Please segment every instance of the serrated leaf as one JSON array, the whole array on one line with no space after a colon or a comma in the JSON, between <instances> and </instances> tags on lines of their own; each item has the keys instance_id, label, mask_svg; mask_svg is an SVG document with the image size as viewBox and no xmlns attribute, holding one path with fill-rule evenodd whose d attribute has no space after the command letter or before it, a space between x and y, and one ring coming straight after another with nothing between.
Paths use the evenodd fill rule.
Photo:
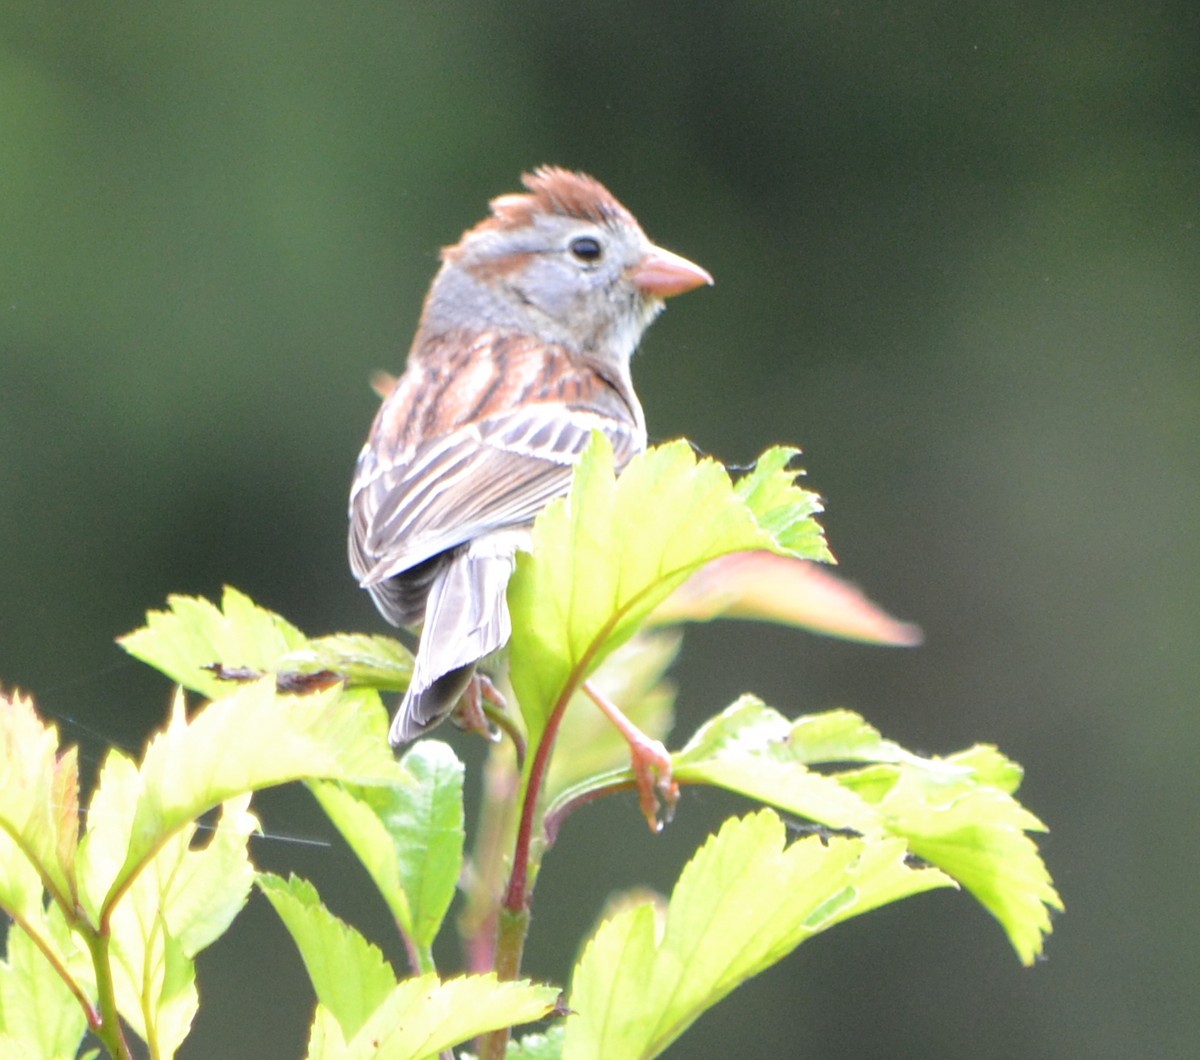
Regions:
<instances>
[{"instance_id":1,"label":"serrated leaf","mask_svg":"<svg viewBox=\"0 0 1200 1060\"><path fill-rule=\"evenodd\" d=\"M880 834L888 829L885 817L856 783L847 784L841 775L820 773L806 767L812 763L861 761L910 762L932 770L934 764L885 739L858 716L848 711L834 711L791 720L747 694L704 724L673 759L674 777L681 783L715 785L833 828L850 828L865 834ZM560 790L556 790L546 815L553 820L560 808L631 777L628 768L615 768L606 773L593 773ZM969 778L971 765L942 763L936 767ZM895 771L886 772L886 783L894 783Z\"/></svg>"},{"instance_id":2,"label":"serrated leaf","mask_svg":"<svg viewBox=\"0 0 1200 1060\"><path fill-rule=\"evenodd\" d=\"M944 758L919 756L884 738L855 713L836 710L791 721L753 697L745 696L701 727L673 761L677 781L719 786L833 828L849 828L868 836L889 835L905 839L911 850L961 883L998 918L1023 963L1034 959L1050 929L1048 910L1062 905L1027 830L1045 830L1039 821L1010 796L1020 782L1020 768L992 747L980 746ZM868 762L863 768L824 773L809 769L810 764Z\"/></svg>"},{"instance_id":3,"label":"serrated leaf","mask_svg":"<svg viewBox=\"0 0 1200 1060\"><path fill-rule=\"evenodd\" d=\"M41 886L45 886L58 901L70 907L75 902L75 853L79 829L77 753L73 747L60 755L57 728L43 724L30 700L17 694L10 696L0 695L0 757L4 779L0 786L0 906L17 911L29 908L32 901L41 902ZM41 881L35 889L25 862Z\"/></svg>"},{"instance_id":4,"label":"serrated leaf","mask_svg":"<svg viewBox=\"0 0 1200 1060\"><path fill-rule=\"evenodd\" d=\"M240 684L222 679L204 668L215 663L260 673L274 672L281 657L308 644L303 633L280 616L255 604L250 598L229 586L224 589L220 608L204 598L178 595L168 596L169 611L148 611L146 626L117 639L128 653L162 672L181 685L210 699L232 695Z\"/></svg>"},{"instance_id":5,"label":"serrated leaf","mask_svg":"<svg viewBox=\"0 0 1200 1060\"><path fill-rule=\"evenodd\" d=\"M183 952L180 945L151 913L149 919L138 919L114 932L114 941L109 954L118 1009L122 1018L136 1034L146 1042L153 1057L172 1058L189 1032L199 1005L194 964Z\"/></svg>"},{"instance_id":6,"label":"serrated leaf","mask_svg":"<svg viewBox=\"0 0 1200 1060\"><path fill-rule=\"evenodd\" d=\"M194 955L224 931L243 905L253 876L245 844L258 823L245 810L251 790L297 778L322 777L357 783L412 783L393 759L385 741L386 718L376 692L332 690L302 697L278 695L271 679L241 687L187 719L182 693L177 695L168 727L151 741L140 768L119 751L108 754L89 808L88 829L76 852L77 787L73 755L56 756L57 734L37 721L29 704L4 701L0 729L13 764L0 788L0 899L74 978L78 997L92 997L95 983L78 972L79 940L63 923L53 931L58 908L81 911L89 923L75 930L103 932L117 1007L132 1032L145 1039L153 1056L172 1057L187 1035L197 1009ZM197 817L220 804L223 815L206 842L194 844ZM47 914L42 907L42 884L59 893ZM244 599L227 609L233 615L251 606Z\"/></svg>"},{"instance_id":7,"label":"serrated leaf","mask_svg":"<svg viewBox=\"0 0 1200 1060\"><path fill-rule=\"evenodd\" d=\"M887 740L858 714L848 710L832 710L817 714L801 716L791 723L789 741L798 760L809 763L864 762L903 762L917 758L892 741Z\"/></svg>"},{"instance_id":8,"label":"serrated leaf","mask_svg":"<svg viewBox=\"0 0 1200 1060\"><path fill-rule=\"evenodd\" d=\"M277 694L271 680L265 678L203 708L190 721L185 716L181 697L177 698L167 727L151 739L139 771L141 789L135 809L129 849L121 873L133 872L165 836L216 805L242 793L302 778L322 778L364 783L405 781L381 735L382 718L364 710L361 695L335 689L298 697Z\"/></svg>"},{"instance_id":9,"label":"serrated leaf","mask_svg":"<svg viewBox=\"0 0 1200 1060\"><path fill-rule=\"evenodd\" d=\"M256 882L284 923L298 948L321 1005L336 1018L343 1040L352 1038L397 983L395 974L379 949L325 908L312 884L293 875L288 881L270 873L260 873Z\"/></svg>"},{"instance_id":10,"label":"serrated leaf","mask_svg":"<svg viewBox=\"0 0 1200 1060\"><path fill-rule=\"evenodd\" d=\"M657 1056L701 1014L746 979L772 965L813 934L885 902L951 883L941 872L907 868L903 841L835 838L825 845L813 836L786 846L783 822L767 810L726 822L684 868L661 923L650 903L627 911L605 922L588 943L573 973L563 1055L566 1060L618 1057L627 1060Z\"/></svg>"},{"instance_id":11,"label":"serrated leaf","mask_svg":"<svg viewBox=\"0 0 1200 1060\"><path fill-rule=\"evenodd\" d=\"M565 1027L560 1023L551 1027L544 1033L537 1033L525 1035L510 1044L506 1053L506 1060L561 1060L565 1031Z\"/></svg>"},{"instance_id":12,"label":"serrated leaf","mask_svg":"<svg viewBox=\"0 0 1200 1060\"><path fill-rule=\"evenodd\" d=\"M24 931L13 925L4 940L5 959L0 959L0 1056L37 1060L54 1060L74 1056L86 1030L86 1021L83 1010L63 979Z\"/></svg>"},{"instance_id":13,"label":"serrated leaf","mask_svg":"<svg viewBox=\"0 0 1200 1060\"><path fill-rule=\"evenodd\" d=\"M310 1028L306 1060L346 1060L346 1042L335 1015L323 1005L318 1004L315 1009L313 1022Z\"/></svg>"},{"instance_id":14,"label":"serrated leaf","mask_svg":"<svg viewBox=\"0 0 1200 1060\"><path fill-rule=\"evenodd\" d=\"M87 829L81 841L78 856L78 871L80 904L93 928L99 929L104 904L128 854L135 810L141 793L141 782L135 762L119 749L110 749L101 766L87 812Z\"/></svg>"},{"instance_id":15,"label":"serrated leaf","mask_svg":"<svg viewBox=\"0 0 1200 1060\"><path fill-rule=\"evenodd\" d=\"M0 907L11 919L3 947L8 959L0 962L0 1037L9 1051L0 1055L57 1057L74 1054L83 1032L81 1003L95 996L89 961L64 923L61 908L73 909L76 903L76 843L79 824L77 767L75 749L59 754L57 729L40 721L31 700L17 694L0 697L0 871ZM44 903L46 890L55 898L48 908Z\"/></svg>"},{"instance_id":16,"label":"serrated leaf","mask_svg":"<svg viewBox=\"0 0 1200 1060\"><path fill-rule=\"evenodd\" d=\"M117 1002L123 1018L150 1046L155 1056L172 1056L185 1039L198 1007L193 959L198 952L222 934L245 903L254 876L247 849L248 838L258 829L257 819L246 811L250 799L246 794L225 804L215 826L199 834L205 839L196 846L197 826L192 822L166 840L109 911L110 952Z\"/></svg>"},{"instance_id":17,"label":"serrated leaf","mask_svg":"<svg viewBox=\"0 0 1200 1060\"><path fill-rule=\"evenodd\" d=\"M927 781L943 791L973 789L988 780L975 774L973 763L985 764L990 777L1002 768L993 759L966 754L943 759L920 757L887 740L852 711L838 710L789 720L754 696L746 695L704 724L673 759L678 780L724 787L834 828L851 828L868 834L892 829L886 814L880 813L878 802L901 774L896 766L906 766L927 776ZM807 767L814 764L869 762L871 767L850 772L817 772Z\"/></svg>"},{"instance_id":18,"label":"serrated leaf","mask_svg":"<svg viewBox=\"0 0 1200 1060\"><path fill-rule=\"evenodd\" d=\"M140 768L119 752L110 752L102 768L89 813L88 830L80 849L81 904L97 927L152 860L182 836L190 836L194 821L210 809L258 789L297 778L328 777L342 780L405 783L408 779L393 760L383 735L386 718L363 709L361 695L333 690L301 697L282 696L268 679L245 687L229 697L209 704L189 720L185 716L182 694L177 695L167 727L151 740ZM185 939L189 947L200 944L198 939Z\"/></svg>"},{"instance_id":19,"label":"serrated leaf","mask_svg":"<svg viewBox=\"0 0 1200 1060\"><path fill-rule=\"evenodd\" d=\"M330 671L345 679L350 686L368 687L387 692L405 692L412 676L413 654L397 639L383 635L351 633L339 633L311 639L302 649L289 652L279 658L276 664L280 671L296 671L302 673Z\"/></svg>"},{"instance_id":20,"label":"serrated leaf","mask_svg":"<svg viewBox=\"0 0 1200 1060\"><path fill-rule=\"evenodd\" d=\"M1015 793L1020 786L1024 775L1022 767L1008 758L992 745L975 745L974 747L947 757L946 761L952 765L966 767L978 783L990 786L1009 794Z\"/></svg>"},{"instance_id":21,"label":"serrated leaf","mask_svg":"<svg viewBox=\"0 0 1200 1060\"><path fill-rule=\"evenodd\" d=\"M423 740L410 747L400 763L410 778L409 783L368 788L328 783L311 784L315 796L370 874L397 921L418 952L424 972L433 970L431 947L453 898L462 866L464 835L463 810L463 766L449 746L437 740Z\"/></svg>"},{"instance_id":22,"label":"serrated leaf","mask_svg":"<svg viewBox=\"0 0 1200 1060\"><path fill-rule=\"evenodd\" d=\"M682 750L673 756L674 776L680 783L716 785L834 828L851 828L865 834L880 834L884 827L878 809L830 776L807 769L804 744L795 738L796 729L804 721L793 723L752 696L744 696L702 726Z\"/></svg>"},{"instance_id":23,"label":"serrated leaf","mask_svg":"<svg viewBox=\"0 0 1200 1060\"><path fill-rule=\"evenodd\" d=\"M1046 831L1042 822L1012 797L1020 781L1021 769L992 747L981 745L942 759L921 759L914 755L907 764L872 766L838 775L841 783L877 807L890 833L904 836L915 854L944 870L978 899L999 921L1023 964L1031 964L1041 952L1051 928L1050 911L1065 908L1029 832Z\"/></svg>"},{"instance_id":24,"label":"serrated leaf","mask_svg":"<svg viewBox=\"0 0 1200 1060\"><path fill-rule=\"evenodd\" d=\"M800 455L800 449L786 446L773 446L760 456L749 474L740 477L735 484L736 493L755 514L756 521L772 535L778 550L798 557L834 563L834 558L825 541L823 531L812 517L822 511L823 507L817 494L800 488L796 484L797 476L804 473L794 468L794 462Z\"/></svg>"},{"instance_id":25,"label":"serrated leaf","mask_svg":"<svg viewBox=\"0 0 1200 1060\"><path fill-rule=\"evenodd\" d=\"M816 497L794 485L794 477L765 456L763 468L736 489L724 468L711 459L698 459L686 442L671 442L636 456L616 478L610 445L598 432L581 458L568 496L548 505L534 525L532 554L520 553L508 596L514 631L510 649L511 677L533 744L558 698L589 674L617 647L628 640L659 604L701 566L719 556L740 550L766 549L817 558L826 556L819 529L810 517L818 504ZM802 528L789 523L790 518L809 525Z\"/></svg>"},{"instance_id":26,"label":"serrated leaf","mask_svg":"<svg viewBox=\"0 0 1200 1060\"><path fill-rule=\"evenodd\" d=\"M248 841L259 829L258 817L248 812L250 797L248 793L225 802L215 823L211 827L196 826L178 837L178 852L168 860L166 847L137 881L149 880L151 873L158 876L157 886L150 893L151 900L158 903L169 931L179 942L184 954L192 958L223 934L246 903L254 878L254 869L249 856ZM136 897L136 883L129 896Z\"/></svg>"},{"instance_id":27,"label":"serrated leaf","mask_svg":"<svg viewBox=\"0 0 1200 1060\"><path fill-rule=\"evenodd\" d=\"M1043 949L1045 936L1051 931L1050 910L1062 911L1064 905L1028 831L1044 831L1046 826L1003 790L984 786L971 789L959 788L941 797L915 774L905 772L880 803L880 810L900 818L912 852L945 871L975 896L999 921L1023 964L1031 965Z\"/></svg>"},{"instance_id":28,"label":"serrated leaf","mask_svg":"<svg viewBox=\"0 0 1200 1060\"><path fill-rule=\"evenodd\" d=\"M35 923L42 904L44 892L42 880L36 868L17 843L6 830L0 830L0 910L18 922L26 924Z\"/></svg>"},{"instance_id":29,"label":"serrated leaf","mask_svg":"<svg viewBox=\"0 0 1200 1060\"><path fill-rule=\"evenodd\" d=\"M459 977L444 982L429 974L400 982L343 1050L331 1052L327 1045L322 1057L344 1060L422 1060L435 1057L443 1050L490 1031L538 1020L553 1011L559 992L557 988L523 981L499 981L494 974ZM309 1060L317 1060L311 1051Z\"/></svg>"}]
</instances>

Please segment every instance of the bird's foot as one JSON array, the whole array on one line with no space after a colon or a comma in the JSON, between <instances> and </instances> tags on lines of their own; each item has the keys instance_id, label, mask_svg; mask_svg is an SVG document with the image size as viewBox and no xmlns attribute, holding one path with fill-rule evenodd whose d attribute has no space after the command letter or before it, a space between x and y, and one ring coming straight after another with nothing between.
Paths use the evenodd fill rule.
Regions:
<instances>
[{"instance_id":1,"label":"bird's foot","mask_svg":"<svg viewBox=\"0 0 1200 1060\"><path fill-rule=\"evenodd\" d=\"M491 724L484 703L491 703L504 710L505 701L488 677L477 672L473 675L451 714L452 722L461 730L482 735L491 742L497 742L501 737L500 732Z\"/></svg>"}]
</instances>

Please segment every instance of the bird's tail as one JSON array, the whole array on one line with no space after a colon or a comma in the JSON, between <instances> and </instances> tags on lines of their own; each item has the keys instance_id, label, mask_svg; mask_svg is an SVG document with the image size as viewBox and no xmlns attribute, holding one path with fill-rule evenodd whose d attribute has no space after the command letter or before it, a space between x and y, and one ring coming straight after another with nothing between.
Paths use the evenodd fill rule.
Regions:
<instances>
[{"instance_id":1,"label":"bird's tail","mask_svg":"<svg viewBox=\"0 0 1200 1060\"><path fill-rule=\"evenodd\" d=\"M454 708L472 678L477 662L506 645L512 630L506 600L506 589L514 567L514 548L490 535L476 540L446 564L430 588L421 635L410 685L394 718L388 738L394 748L417 737L439 724Z\"/></svg>"}]
</instances>

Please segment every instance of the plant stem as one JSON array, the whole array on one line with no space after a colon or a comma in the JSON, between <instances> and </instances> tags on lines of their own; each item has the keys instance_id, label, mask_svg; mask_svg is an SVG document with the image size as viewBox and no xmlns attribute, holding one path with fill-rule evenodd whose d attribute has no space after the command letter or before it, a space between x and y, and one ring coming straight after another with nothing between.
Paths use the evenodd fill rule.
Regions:
<instances>
[{"instance_id":1,"label":"plant stem","mask_svg":"<svg viewBox=\"0 0 1200 1060\"><path fill-rule=\"evenodd\" d=\"M536 750L532 764L522 806L513 858L513 867L502 905L503 910L513 913L528 912L532 889L532 881L529 873L532 839L540 794L547 772L551 753L572 689L563 693L550 716Z\"/></svg>"},{"instance_id":2,"label":"plant stem","mask_svg":"<svg viewBox=\"0 0 1200 1060\"><path fill-rule=\"evenodd\" d=\"M519 978L524 944L528 931L531 916L528 909L517 913L502 908L498 917L496 974L501 981L510 981Z\"/></svg>"},{"instance_id":3,"label":"plant stem","mask_svg":"<svg viewBox=\"0 0 1200 1060\"><path fill-rule=\"evenodd\" d=\"M513 980L519 977L524 945L530 922L530 907L533 885L530 867L533 837L541 791L547 772L551 754L561 722L573 690L569 688L563 692L548 719L538 744L529 770L514 849L512 871L498 915L495 966L499 980ZM479 1060L504 1060L510 1035L508 1027L481 1037L479 1044Z\"/></svg>"},{"instance_id":4,"label":"plant stem","mask_svg":"<svg viewBox=\"0 0 1200 1060\"><path fill-rule=\"evenodd\" d=\"M100 1021L100 1016L87 993L79 984L57 952L29 922L16 911L10 913L6 910L11 919L12 923L23 929L24 933L51 966L82 1008L89 1028L95 1030ZM75 923L81 935L87 936L87 929L84 924Z\"/></svg>"},{"instance_id":5,"label":"plant stem","mask_svg":"<svg viewBox=\"0 0 1200 1060\"><path fill-rule=\"evenodd\" d=\"M113 1060L132 1060L132 1054L124 1037L116 1002L110 957L110 937L102 932L86 932L85 937L95 970L98 997L96 1019L90 1021L90 1028L103 1044Z\"/></svg>"},{"instance_id":6,"label":"plant stem","mask_svg":"<svg viewBox=\"0 0 1200 1060\"><path fill-rule=\"evenodd\" d=\"M477 975L495 971L497 926L500 897L505 889L519 811L520 773L514 762L514 752L505 744L493 745L484 766L483 787L474 850L462 876L465 905L458 918L458 929L464 945L468 970Z\"/></svg>"},{"instance_id":7,"label":"plant stem","mask_svg":"<svg viewBox=\"0 0 1200 1060\"><path fill-rule=\"evenodd\" d=\"M562 825L569 816L584 805L610 795L637 789L637 781L623 777L610 783L592 788L582 794L566 800L557 800L548 810L543 819L547 847L553 846L556 841Z\"/></svg>"},{"instance_id":8,"label":"plant stem","mask_svg":"<svg viewBox=\"0 0 1200 1060\"><path fill-rule=\"evenodd\" d=\"M403 943L408 962L413 975L418 976L427 972L436 971L431 961L427 959L427 954L423 954L413 938L404 928L400 921L396 920L395 922Z\"/></svg>"}]
</instances>

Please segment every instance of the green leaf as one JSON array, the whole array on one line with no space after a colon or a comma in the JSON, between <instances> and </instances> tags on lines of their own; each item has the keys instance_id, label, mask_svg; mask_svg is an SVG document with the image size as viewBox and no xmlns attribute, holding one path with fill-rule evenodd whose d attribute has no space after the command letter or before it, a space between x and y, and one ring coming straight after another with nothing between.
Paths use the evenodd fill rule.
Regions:
<instances>
[{"instance_id":1,"label":"green leaf","mask_svg":"<svg viewBox=\"0 0 1200 1060\"><path fill-rule=\"evenodd\" d=\"M421 971L433 971L431 948L453 898L462 866L464 838L463 807L463 766L449 746L437 740L422 740L411 747L400 762L410 779L407 783L368 788L317 782L310 786L322 806L367 870L420 959Z\"/></svg>"},{"instance_id":2,"label":"green leaf","mask_svg":"<svg viewBox=\"0 0 1200 1060\"><path fill-rule=\"evenodd\" d=\"M252 875L245 844L258 822L244 810L251 790L301 777L330 777L347 781L405 782L408 778L393 760L383 735L386 718L363 709L362 694L334 690L302 697L282 696L268 680L252 684L186 718L182 694L177 695L168 726L151 740L140 768L120 752L109 752L88 814L88 829L79 852L80 903L95 930L109 926L118 1007L134 1031L149 1042L156 1056L171 1056L189 1030L197 1005L192 957L224 930L245 901ZM225 809L207 845L193 849L197 818L219 804Z\"/></svg>"},{"instance_id":3,"label":"green leaf","mask_svg":"<svg viewBox=\"0 0 1200 1060\"><path fill-rule=\"evenodd\" d=\"M1030 965L1037 958L1051 929L1050 910L1063 910L1063 903L1028 831L1045 831L1045 826L1003 790L987 787L940 792L923 783L919 775L903 774L880 804L881 811L900 818L911 850L957 880L998 919L1023 964Z\"/></svg>"},{"instance_id":4,"label":"green leaf","mask_svg":"<svg viewBox=\"0 0 1200 1060\"><path fill-rule=\"evenodd\" d=\"M9 929L4 943L5 959L0 960L0 1056L38 1060L57 1060L75 1055L86 1030L86 1020L82 1008L62 978L24 930L14 926Z\"/></svg>"},{"instance_id":5,"label":"green leaf","mask_svg":"<svg viewBox=\"0 0 1200 1060\"><path fill-rule=\"evenodd\" d=\"M940 871L910 869L904 864L905 846L900 840L833 839L826 845L813 836L786 846L783 822L767 810L726 822L683 870L661 922L650 903L623 912L603 923L586 947L573 974L563 1056L569 1060L617 1057L628 1060L658 1056L701 1014L745 980L779 960L812 934L887 902L951 883Z\"/></svg>"},{"instance_id":6,"label":"green leaf","mask_svg":"<svg viewBox=\"0 0 1200 1060\"><path fill-rule=\"evenodd\" d=\"M6 1044L0 1056L73 1056L82 1035L83 1003L91 1003L96 994L89 956L66 926L62 910L75 911L77 884L78 785L75 749L59 754L57 729L40 721L31 700L17 695L0 697L0 861L0 908L11 920L3 947L9 961L0 963L0 1040ZM44 903L47 890L54 900L48 908Z\"/></svg>"},{"instance_id":7,"label":"green leaf","mask_svg":"<svg viewBox=\"0 0 1200 1060\"><path fill-rule=\"evenodd\" d=\"M921 760L892 741L884 739L878 731L855 712L844 710L833 710L818 714L803 716L792 722L788 739L793 746L792 753L798 760L808 763L853 762L900 762Z\"/></svg>"},{"instance_id":8,"label":"green leaf","mask_svg":"<svg viewBox=\"0 0 1200 1060\"><path fill-rule=\"evenodd\" d=\"M75 891L75 855L79 829L77 756L74 747L60 755L57 728L43 724L34 709L32 701L17 694L11 697L0 695L0 753L3 766L3 781L0 785L0 906L18 916L40 905L43 885L61 905L73 906Z\"/></svg>"},{"instance_id":9,"label":"green leaf","mask_svg":"<svg viewBox=\"0 0 1200 1060\"><path fill-rule=\"evenodd\" d=\"M822 562L834 562L834 556L829 552L821 528L812 517L824 510L816 493L796 487L796 478L803 473L791 467L801 451L792 447L776 446L767 450L759 457L750 473L736 482L736 493L755 514L757 522L773 536L777 551Z\"/></svg>"},{"instance_id":10,"label":"green leaf","mask_svg":"<svg viewBox=\"0 0 1200 1060\"><path fill-rule=\"evenodd\" d=\"M261 607L236 589L225 587L220 607L203 598L174 595L168 597L169 611L148 611L146 626L117 639L127 652L208 699L217 699L232 694L246 681L273 672L285 689L302 676L327 673L353 687L403 692L410 683L413 659L410 651L396 639L381 635L342 633L310 639L279 615ZM216 665L226 672L223 677L212 669Z\"/></svg>"},{"instance_id":11,"label":"green leaf","mask_svg":"<svg viewBox=\"0 0 1200 1060\"><path fill-rule=\"evenodd\" d=\"M262 872L257 879L258 886L270 901L296 943L320 1003L336 1018L343 1039L352 1038L396 985L395 974L379 949L325 908L312 884L295 876L286 881L272 874Z\"/></svg>"},{"instance_id":12,"label":"green leaf","mask_svg":"<svg viewBox=\"0 0 1200 1060\"><path fill-rule=\"evenodd\" d=\"M631 636L665 598L706 562L731 552L762 549L815 558L828 558L820 531L810 516L818 507L818 498L794 485L795 475L781 468L794 452L781 450L765 455L756 471L735 488L723 466L708 458L698 460L687 442L673 442L636 456L616 479L608 442L598 432L579 461L569 496L548 505L534 525L532 554L519 554L508 596L514 629L510 650L511 680L534 745L556 703Z\"/></svg>"},{"instance_id":13,"label":"green leaf","mask_svg":"<svg viewBox=\"0 0 1200 1060\"><path fill-rule=\"evenodd\" d=\"M413 666L413 654L397 639L383 635L344 633L311 639L303 648L289 652L278 659L276 665L280 672L308 673L329 671L340 676L352 687L368 687L387 692L404 692L408 688Z\"/></svg>"},{"instance_id":14,"label":"green leaf","mask_svg":"<svg viewBox=\"0 0 1200 1060\"><path fill-rule=\"evenodd\" d=\"M464 977L443 981L430 974L400 982L355 1035L347 1041L336 1023L319 1005L310 1039L308 1060L424 1060L469 1039L488 1032L542 1018L553 1011L558 994L557 988L524 982L499 982L494 974Z\"/></svg>"},{"instance_id":15,"label":"green leaf","mask_svg":"<svg viewBox=\"0 0 1200 1060\"><path fill-rule=\"evenodd\" d=\"M510 1043L506 1053L506 1060L561 1060L565 1030L563 1023L557 1023L544 1033L535 1033L526 1035ZM469 1060L465 1054L460 1060Z\"/></svg>"},{"instance_id":16,"label":"green leaf","mask_svg":"<svg viewBox=\"0 0 1200 1060\"><path fill-rule=\"evenodd\" d=\"M95 995L95 970L82 966L84 936L101 935L119 1012L156 1057L172 1057L188 1033L197 1008L194 956L223 932L244 904L253 877L246 844L258 821L245 810L252 790L293 779L318 777L360 784L411 785L411 777L395 763L385 740L386 718L375 692L331 690L302 697L279 695L269 679L241 687L187 719L182 692L177 695L167 728L152 739L140 767L118 750L107 755L89 808L87 831L76 850L77 790L74 754L56 755L57 732L42 725L26 701L4 700L0 710L6 784L0 786L0 899L19 925L57 964L59 977L89 1004ZM217 825L197 844L197 818L219 805L223 810ZM43 887L49 889L57 904L43 910ZM59 910L80 919L69 929Z\"/></svg>"},{"instance_id":17,"label":"green leaf","mask_svg":"<svg viewBox=\"0 0 1200 1060\"><path fill-rule=\"evenodd\" d=\"M978 783L993 787L1007 794L1014 794L1018 789L1023 779L1023 770L1021 766L1009 759L992 745L977 745L967 750L950 756L945 760L952 765L967 768ZM1045 830L1039 826L1038 830Z\"/></svg>"},{"instance_id":18,"label":"green leaf","mask_svg":"<svg viewBox=\"0 0 1200 1060\"><path fill-rule=\"evenodd\" d=\"M106 756L99 771L87 814L87 830L80 843L78 859L79 894L82 909L93 928L99 929L105 902L128 854L134 815L141 789L136 763L120 750L112 749Z\"/></svg>"},{"instance_id":19,"label":"green leaf","mask_svg":"<svg viewBox=\"0 0 1200 1060\"><path fill-rule=\"evenodd\" d=\"M114 984L121 1015L157 1056L172 1056L186 1037L198 1007L193 957L223 933L244 905L254 876L247 849L248 839L258 828L257 819L247 811L249 795L227 801L216 824L204 833L192 822L164 841L110 910L108 921ZM208 840L196 846L197 834Z\"/></svg>"},{"instance_id":20,"label":"green leaf","mask_svg":"<svg viewBox=\"0 0 1200 1060\"><path fill-rule=\"evenodd\" d=\"M0 909L18 925L45 945L49 945L42 920L44 893L42 881L34 864L6 829L0 829Z\"/></svg>"},{"instance_id":21,"label":"green leaf","mask_svg":"<svg viewBox=\"0 0 1200 1060\"><path fill-rule=\"evenodd\" d=\"M159 904L160 914L172 936L179 940L182 951L190 958L211 944L224 933L245 904L254 880L254 870L248 851L248 839L259 830L258 818L249 812L250 797L248 793L224 802L214 825L186 829L175 840L176 850L172 856L169 843L155 858L148 872L143 873L129 893L129 899L137 899L139 887L147 884L152 874L159 876L158 886L147 888L149 901Z\"/></svg>"},{"instance_id":22,"label":"green leaf","mask_svg":"<svg viewBox=\"0 0 1200 1060\"><path fill-rule=\"evenodd\" d=\"M148 611L146 626L117 639L119 644L133 656L161 671L174 681L212 700L233 694L240 684L222 679L204 668L218 662L229 668L244 668L255 673L274 672L281 657L308 645L304 634L280 616L256 605L250 598L230 587L225 587L220 608L204 598L175 595L168 597L169 611Z\"/></svg>"},{"instance_id":23,"label":"green leaf","mask_svg":"<svg viewBox=\"0 0 1200 1060\"><path fill-rule=\"evenodd\" d=\"M879 835L884 829L884 822L876 807L833 777L807 769L813 752L802 737L810 729L809 718L792 722L753 696L745 696L705 723L673 759L676 779L681 783L703 783L724 788L834 828L851 828L865 834ZM829 720L842 723L841 734L845 738L836 748L839 759L852 749L849 738L855 734L860 742L852 748L860 755L875 751L884 756L892 753L870 728L851 729L849 711ZM821 754L834 749L829 725L818 723L817 742Z\"/></svg>"},{"instance_id":24,"label":"green leaf","mask_svg":"<svg viewBox=\"0 0 1200 1060\"><path fill-rule=\"evenodd\" d=\"M314 1018L310 1030L307 1054L307 1060L345 1060L347 1053L346 1041L334 1014L322 1005L318 1004L314 1013Z\"/></svg>"},{"instance_id":25,"label":"green leaf","mask_svg":"<svg viewBox=\"0 0 1200 1060\"><path fill-rule=\"evenodd\" d=\"M238 691L201 709L190 721L185 717L182 697L177 697L167 728L152 738L137 776L140 788L133 811L128 852L113 884L117 889L167 837L217 804L243 793L301 778L322 778L364 783L404 782L405 776L394 761L381 732L386 721L381 712L364 711L363 693L345 693L337 689L297 697L277 694L270 679L241 687Z\"/></svg>"},{"instance_id":26,"label":"green leaf","mask_svg":"<svg viewBox=\"0 0 1200 1060\"><path fill-rule=\"evenodd\" d=\"M887 740L852 711L834 711L791 721L747 695L703 726L672 761L678 782L717 785L833 828L849 828L868 836L888 835L903 838L911 850L958 881L997 917L1022 961L1028 963L1041 951L1043 938L1050 930L1049 910L1062 906L1028 831L1045 830L1039 821L1011 797L1019 784L1021 769L992 747L980 746L943 758L918 756ZM868 762L864 768L827 772L811 770L812 764Z\"/></svg>"},{"instance_id":27,"label":"green leaf","mask_svg":"<svg viewBox=\"0 0 1200 1060\"><path fill-rule=\"evenodd\" d=\"M0 830L0 910L32 932L36 932L40 917L44 893L42 881L35 866L7 830Z\"/></svg>"},{"instance_id":28,"label":"green leaf","mask_svg":"<svg viewBox=\"0 0 1200 1060\"><path fill-rule=\"evenodd\" d=\"M142 936L134 946L119 946L115 938L111 953L117 1002L122 1018L147 1044L152 1057L172 1058L189 1032L199 1006L194 963L184 953L178 941L151 918L137 921L136 928ZM125 940L131 939L127 932L121 931L118 936Z\"/></svg>"}]
</instances>

